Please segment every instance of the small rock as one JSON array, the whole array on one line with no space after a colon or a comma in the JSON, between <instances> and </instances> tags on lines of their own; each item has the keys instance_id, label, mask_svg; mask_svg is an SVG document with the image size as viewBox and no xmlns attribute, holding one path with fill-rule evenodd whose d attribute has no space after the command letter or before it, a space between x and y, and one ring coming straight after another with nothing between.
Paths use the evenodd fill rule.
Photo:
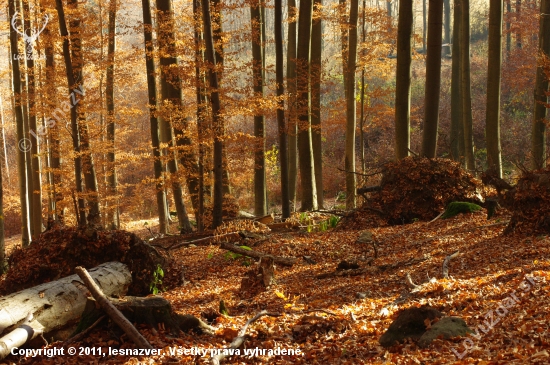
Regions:
<instances>
[{"instance_id":1,"label":"small rock","mask_svg":"<svg viewBox=\"0 0 550 365\"><path fill-rule=\"evenodd\" d=\"M473 332L467 325L463 319L458 317L444 317L430 327L420 338L418 344L421 347L427 347L433 340L438 338L449 339L453 337L465 336L469 333Z\"/></svg>"},{"instance_id":2,"label":"small rock","mask_svg":"<svg viewBox=\"0 0 550 365\"><path fill-rule=\"evenodd\" d=\"M373 240L373 235L371 231L366 230L361 232L357 240L356 239L356 243L365 244L370 244Z\"/></svg>"},{"instance_id":3,"label":"small rock","mask_svg":"<svg viewBox=\"0 0 550 365\"><path fill-rule=\"evenodd\" d=\"M396 342L401 343L407 338L418 339L426 332L426 319L433 320L442 317L442 313L435 309L429 306L423 306L419 308L415 307L406 309L400 312L398 316L379 340L379 343L384 347L389 347L395 345Z\"/></svg>"}]
</instances>

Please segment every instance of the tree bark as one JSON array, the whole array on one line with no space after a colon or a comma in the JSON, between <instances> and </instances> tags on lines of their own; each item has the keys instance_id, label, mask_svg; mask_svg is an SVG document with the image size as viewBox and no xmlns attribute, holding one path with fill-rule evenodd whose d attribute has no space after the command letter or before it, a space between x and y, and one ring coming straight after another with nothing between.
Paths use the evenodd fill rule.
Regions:
<instances>
[{"instance_id":1,"label":"tree bark","mask_svg":"<svg viewBox=\"0 0 550 365\"><path fill-rule=\"evenodd\" d=\"M487 91L486 120L486 132L487 158L488 170L500 178L502 178L501 145L500 142L500 99L501 79L502 57L502 32L503 10L503 0L490 0L489 23L488 56Z\"/></svg>"},{"instance_id":2,"label":"tree bark","mask_svg":"<svg viewBox=\"0 0 550 365\"><path fill-rule=\"evenodd\" d=\"M411 45L413 10L412 1L400 1L399 6L398 26L397 47L396 91L395 102L395 147L396 159L401 159L408 156L410 148L410 114L411 82Z\"/></svg>"},{"instance_id":3,"label":"tree bark","mask_svg":"<svg viewBox=\"0 0 550 365\"><path fill-rule=\"evenodd\" d=\"M506 59L508 59L510 55L511 49L511 22L510 22L512 10L511 12L511 0L505 0L506 2Z\"/></svg>"},{"instance_id":4,"label":"tree bark","mask_svg":"<svg viewBox=\"0 0 550 365\"><path fill-rule=\"evenodd\" d=\"M21 209L21 222L22 246L25 247L29 245L31 237L30 232L30 223L27 186L27 171L26 166L28 162L25 151L28 147L29 142L26 139L23 117L22 100L21 76L19 58L19 54L17 46L18 42L18 36L13 27L10 27L10 57L12 68L12 88L15 101L14 109L17 133L18 144L17 157L19 189ZM15 0L9 0L8 5L8 10L9 20L15 15Z\"/></svg>"},{"instance_id":5,"label":"tree bark","mask_svg":"<svg viewBox=\"0 0 550 365\"><path fill-rule=\"evenodd\" d=\"M212 68L208 70L209 76L209 84L211 91L210 98L211 102L213 126L214 132L214 149L213 153L214 171L214 197L212 218L213 218L212 226L213 230L222 224L223 186L223 143L222 139L224 134L224 124L220 114L221 108L219 96L217 75L215 71L216 63L213 40L212 30L212 26L209 1L202 1L203 28L206 50L206 60L211 64Z\"/></svg>"},{"instance_id":6,"label":"tree bark","mask_svg":"<svg viewBox=\"0 0 550 365\"><path fill-rule=\"evenodd\" d=\"M448 56L451 52L450 44L451 42L451 11L450 0L442 0L444 1L443 5L444 9L444 24L443 22L444 30L444 34L443 41L447 46L444 48L443 53L444 56Z\"/></svg>"},{"instance_id":7,"label":"tree bark","mask_svg":"<svg viewBox=\"0 0 550 365\"><path fill-rule=\"evenodd\" d=\"M30 314L34 315L35 319L44 327L44 333L48 333L61 328L70 323L74 323L78 321L84 309L87 299L87 291L83 289L82 281L75 274L61 279L43 284L17 292L0 298L0 307L4 314L0 322L0 329L4 331L10 331L14 328ZM131 274L126 266L119 262L109 262L100 265L90 270L91 277L96 281L106 295L124 295L131 282Z\"/></svg>"},{"instance_id":8,"label":"tree bark","mask_svg":"<svg viewBox=\"0 0 550 365\"><path fill-rule=\"evenodd\" d=\"M547 112L549 82L547 76L544 71L543 65L539 61L536 73L534 103L534 108L532 130L532 164L534 169L538 169L546 167L547 163L546 140L546 125L545 120ZM539 51L547 57L550 56L550 0L541 0L539 28Z\"/></svg>"},{"instance_id":9,"label":"tree bark","mask_svg":"<svg viewBox=\"0 0 550 365\"><path fill-rule=\"evenodd\" d=\"M265 116L258 110L254 116L254 135L255 139L254 160L255 164L254 169L254 214L258 216L262 216L267 214L267 197L265 159ZM262 23L266 20L261 17L261 1L257 0L250 6L251 22L252 50L252 61L253 89L255 98L260 99L264 97L264 93L263 60L265 56L263 52L264 35L262 31Z\"/></svg>"},{"instance_id":10,"label":"tree bark","mask_svg":"<svg viewBox=\"0 0 550 365\"><path fill-rule=\"evenodd\" d=\"M317 210L317 197L312 146L310 113L311 99L309 84L310 71L311 37L313 2L312 0L302 0L300 4L299 29L297 51L297 72L298 120L298 141L302 195L301 211Z\"/></svg>"},{"instance_id":11,"label":"tree bark","mask_svg":"<svg viewBox=\"0 0 550 365\"><path fill-rule=\"evenodd\" d=\"M322 38L322 21L320 17L314 20L312 24L311 43L311 113L312 141L315 175L315 179L317 195L317 205L321 210L324 204L323 183L322 140L321 109L321 88L322 66L322 49L323 45ZM323 7L322 0L314 0L314 7L320 10Z\"/></svg>"},{"instance_id":12,"label":"tree bark","mask_svg":"<svg viewBox=\"0 0 550 365\"><path fill-rule=\"evenodd\" d=\"M462 114L462 100L460 82L460 52L459 48L460 42L460 30L461 8L459 0L455 0L453 14L453 29L452 52L452 64L451 87L451 129L450 134L451 156L454 161L457 161L464 165L464 132Z\"/></svg>"},{"instance_id":13,"label":"tree bark","mask_svg":"<svg viewBox=\"0 0 550 365\"><path fill-rule=\"evenodd\" d=\"M424 105L424 119L422 149L422 156L435 159L437 151L438 126L439 118L439 108L441 77L441 59L442 37L441 38L443 15L443 0L430 0L428 24L428 32L426 66L425 98Z\"/></svg>"},{"instance_id":14,"label":"tree bark","mask_svg":"<svg viewBox=\"0 0 550 365\"><path fill-rule=\"evenodd\" d=\"M275 33L276 73L276 95L280 98L278 102L277 116L277 120L279 136L279 145L281 177L282 211L282 216L283 220L290 217L289 175L288 156L288 135L285 122L284 107L284 83L283 56L282 5L282 0L275 0L274 15L275 20L274 29Z\"/></svg>"},{"instance_id":15,"label":"tree bark","mask_svg":"<svg viewBox=\"0 0 550 365\"><path fill-rule=\"evenodd\" d=\"M346 143L345 162L346 184L346 208L349 210L356 208L356 177L355 173L356 169L355 158L356 116L356 79L355 74L357 59L357 43L358 33L357 28L359 0L351 0L350 8L349 27L348 35L349 47L347 71L346 83Z\"/></svg>"},{"instance_id":16,"label":"tree bark","mask_svg":"<svg viewBox=\"0 0 550 365\"><path fill-rule=\"evenodd\" d=\"M107 138L109 145L109 150L107 154L107 159L109 170L107 181L110 196L114 198L112 210L107 213L107 223L110 229L120 229L120 217L117 194L118 194L118 185L115 161L115 114L114 91L114 68L116 44L116 23L117 5L116 0L111 0L109 5L108 34L108 43L107 60L108 64L106 72L106 89L107 129Z\"/></svg>"},{"instance_id":17,"label":"tree bark","mask_svg":"<svg viewBox=\"0 0 550 365\"><path fill-rule=\"evenodd\" d=\"M296 211L296 194L298 167L297 134L297 117L296 104L297 100L296 93L296 63L297 43L296 0L288 0L288 17L292 19L288 24L287 64L287 92L289 96L288 109L288 160L289 170L288 175L289 197L290 211Z\"/></svg>"},{"instance_id":18,"label":"tree bark","mask_svg":"<svg viewBox=\"0 0 550 365\"><path fill-rule=\"evenodd\" d=\"M161 159L159 129L159 125L156 113L157 107L157 91L155 79L156 70L153 55L152 25L150 0L142 0L144 39L148 92L148 98L150 118L151 139L152 143L154 163L154 171L156 182L155 186L156 190L156 197L159 220L159 232L163 234L168 233L167 207L164 186L163 169Z\"/></svg>"},{"instance_id":19,"label":"tree bark","mask_svg":"<svg viewBox=\"0 0 550 365\"><path fill-rule=\"evenodd\" d=\"M426 53L427 45L427 5L426 0L421 0L422 2L422 21L423 19L422 26L422 50L424 54Z\"/></svg>"},{"instance_id":20,"label":"tree bark","mask_svg":"<svg viewBox=\"0 0 550 365\"><path fill-rule=\"evenodd\" d=\"M464 135L465 157L465 168L470 171L475 171L474 145L473 140L473 125L472 108L470 66L470 17L469 13L470 9L470 0L461 0L461 21L460 52L461 64L460 68L461 80L461 87Z\"/></svg>"}]
</instances>

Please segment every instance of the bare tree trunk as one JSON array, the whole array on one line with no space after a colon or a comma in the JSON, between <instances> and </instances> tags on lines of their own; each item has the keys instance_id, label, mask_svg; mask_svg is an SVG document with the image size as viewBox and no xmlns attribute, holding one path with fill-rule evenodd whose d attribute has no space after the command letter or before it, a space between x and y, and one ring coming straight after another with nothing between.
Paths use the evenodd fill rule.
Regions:
<instances>
[{"instance_id":1,"label":"bare tree trunk","mask_svg":"<svg viewBox=\"0 0 550 365\"><path fill-rule=\"evenodd\" d=\"M454 161L459 161L464 166L464 138L463 133L464 131L462 113L462 99L460 91L460 53L459 48L461 9L459 2L461 0L455 0L453 15L453 30L452 53L451 97L451 129L450 134L451 156Z\"/></svg>"},{"instance_id":2,"label":"bare tree trunk","mask_svg":"<svg viewBox=\"0 0 550 365\"><path fill-rule=\"evenodd\" d=\"M6 271L7 267L5 247L5 240L4 219L4 205L3 192L4 194L3 187L2 165L0 162L0 275ZM3 126L4 119L3 108L1 107L2 101L0 98L0 117L2 121L2 130Z\"/></svg>"},{"instance_id":3,"label":"bare tree trunk","mask_svg":"<svg viewBox=\"0 0 550 365\"><path fill-rule=\"evenodd\" d=\"M521 26L518 26L516 31L516 48L521 50L522 46L522 35ZM521 0L516 0L516 23L519 23L521 20Z\"/></svg>"},{"instance_id":4,"label":"bare tree trunk","mask_svg":"<svg viewBox=\"0 0 550 365\"><path fill-rule=\"evenodd\" d=\"M426 66L425 98L424 105L424 119L422 149L422 155L429 158L436 158L437 145L439 114L439 108L441 77L441 55L442 39L441 34L442 30L443 10L443 0L431 0L429 8L427 49Z\"/></svg>"},{"instance_id":5,"label":"bare tree trunk","mask_svg":"<svg viewBox=\"0 0 550 365\"><path fill-rule=\"evenodd\" d=\"M313 0L301 0L300 4L299 29L297 51L297 69L298 123L298 141L302 195L301 211L317 210L317 198L311 134L311 124L310 115L311 97L309 85L310 67L310 58Z\"/></svg>"},{"instance_id":6,"label":"bare tree trunk","mask_svg":"<svg viewBox=\"0 0 550 365\"><path fill-rule=\"evenodd\" d=\"M288 111L288 144L289 176L288 180L289 190L289 198L292 212L296 210L296 196L297 176L298 172L297 165L298 158L297 143L297 117L296 104L297 100L296 95L296 63L297 43L296 0L288 0L288 17L294 19L288 23L287 65L287 92L289 96Z\"/></svg>"},{"instance_id":7,"label":"bare tree trunk","mask_svg":"<svg viewBox=\"0 0 550 365\"><path fill-rule=\"evenodd\" d=\"M396 159L401 159L409 155L410 143L410 119L411 75L411 50L412 20L413 8L412 1L400 1L399 6L397 48L396 90L395 109L395 147Z\"/></svg>"},{"instance_id":8,"label":"bare tree trunk","mask_svg":"<svg viewBox=\"0 0 550 365\"><path fill-rule=\"evenodd\" d=\"M547 166L546 135L546 125L545 120L547 111L549 83L548 78L544 71L543 65L538 62L535 84L534 107L532 130L532 164L534 169L539 169ZM546 57L550 56L550 0L541 0L540 10L539 33L539 49Z\"/></svg>"},{"instance_id":9,"label":"bare tree trunk","mask_svg":"<svg viewBox=\"0 0 550 365\"><path fill-rule=\"evenodd\" d=\"M500 178L502 177L501 147L500 140L500 97L501 79L502 57L502 32L503 0L490 0L489 23L488 56L487 91L486 122L486 132L487 156L488 170Z\"/></svg>"},{"instance_id":10,"label":"bare tree trunk","mask_svg":"<svg viewBox=\"0 0 550 365\"><path fill-rule=\"evenodd\" d=\"M254 214L257 216L263 216L267 215L267 196L265 162L265 118L263 114L258 114L254 116L254 135L255 139L254 158L255 165L254 168ZM251 20L252 50L252 61L253 89L256 98L264 98L264 93L263 60L264 56L263 51L263 41L262 24L265 20L261 17L261 1L255 1L250 7Z\"/></svg>"},{"instance_id":11,"label":"bare tree trunk","mask_svg":"<svg viewBox=\"0 0 550 365\"><path fill-rule=\"evenodd\" d=\"M222 140L224 133L224 124L220 114L221 108L218 89L218 80L216 72L214 70L216 66L216 61L215 57L212 30L212 26L209 1L203 1L202 4L204 34L206 49L206 59L213 66L209 71L209 84L211 91L210 99L211 103L214 134L214 155L213 159L214 165L214 197L212 219L212 228L216 228L222 224L223 216L222 208L223 204L223 144Z\"/></svg>"},{"instance_id":12,"label":"bare tree trunk","mask_svg":"<svg viewBox=\"0 0 550 365\"><path fill-rule=\"evenodd\" d=\"M142 0L144 32L144 41L146 61L147 82L148 88L148 99L150 111L151 138L153 150L154 164L154 170L156 182L156 196L159 219L159 232L163 234L168 233L167 206L164 184L163 169L161 157L159 129L159 125L156 113L157 107L157 91L155 79L156 73L153 52L153 48L152 25L150 0Z\"/></svg>"},{"instance_id":13,"label":"bare tree trunk","mask_svg":"<svg viewBox=\"0 0 550 365\"><path fill-rule=\"evenodd\" d=\"M427 37L427 6L426 1L428 0L421 0L422 2L423 27L422 30L422 50L424 54L426 53Z\"/></svg>"},{"instance_id":14,"label":"bare tree trunk","mask_svg":"<svg viewBox=\"0 0 550 365\"><path fill-rule=\"evenodd\" d=\"M36 137L37 127L36 104L36 89L33 47L32 43L26 41L25 46L28 93L28 112L29 130L28 139L32 142L30 151L31 185L30 203L32 207L31 210L31 233L38 236L42 231L43 226L42 217L42 205L41 182L39 150L39 138L33 138L32 133ZM24 27L25 31L32 32L30 21L30 14L28 2L22 1L24 18Z\"/></svg>"},{"instance_id":15,"label":"bare tree trunk","mask_svg":"<svg viewBox=\"0 0 550 365\"><path fill-rule=\"evenodd\" d=\"M348 35L348 26L349 22L347 16L347 7L346 0L339 0L340 21L341 41L342 65L343 84L345 97L347 98L347 80L348 72L347 74L348 60L348 46L349 42Z\"/></svg>"},{"instance_id":16,"label":"bare tree trunk","mask_svg":"<svg viewBox=\"0 0 550 365\"><path fill-rule=\"evenodd\" d=\"M18 161L18 173L21 213L22 246L25 247L29 245L31 237L30 230L29 206L27 184L27 168L26 151L29 142L26 139L23 116L21 77L19 59L19 54L17 46L18 40L18 36L14 28L10 26L10 56L12 67L12 88L15 100L14 111L17 131L18 149L17 153ZM10 19L15 15L15 0L9 0L8 5L8 14Z\"/></svg>"},{"instance_id":17,"label":"bare tree trunk","mask_svg":"<svg viewBox=\"0 0 550 365\"><path fill-rule=\"evenodd\" d=\"M109 169L107 181L108 185L108 194L115 198L112 209L107 216L107 223L111 229L120 229L118 198L117 175L115 161L115 116L114 93L114 68L116 44L116 23L117 5L116 0L111 0L109 6L108 35L108 47L107 56L108 66L106 72L106 91L107 127L107 138L109 145L109 150L107 154L107 158Z\"/></svg>"},{"instance_id":18,"label":"bare tree trunk","mask_svg":"<svg viewBox=\"0 0 550 365\"><path fill-rule=\"evenodd\" d=\"M450 44L451 42L451 13L450 0L444 0L444 5L443 3L444 11L444 36L443 41L446 45L443 51L443 56L447 56L452 53L451 52Z\"/></svg>"},{"instance_id":19,"label":"bare tree trunk","mask_svg":"<svg viewBox=\"0 0 550 365\"><path fill-rule=\"evenodd\" d=\"M350 8L349 27L348 35L349 43L349 47L346 84L346 142L345 162L346 184L346 208L349 210L356 208L356 180L355 153L356 121L356 79L355 75L357 56L357 42L358 34L357 27L359 0L351 0Z\"/></svg>"},{"instance_id":20,"label":"bare tree trunk","mask_svg":"<svg viewBox=\"0 0 550 365\"><path fill-rule=\"evenodd\" d=\"M366 164L365 157L365 137L363 128L364 128L365 117L364 113L365 101L365 67L363 66L361 70L361 83L360 106L360 121L359 125L360 141L360 150L361 172L365 173ZM363 52L363 56L365 56L366 50L365 46L366 38L366 0L363 0L362 8L362 34Z\"/></svg>"},{"instance_id":21,"label":"bare tree trunk","mask_svg":"<svg viewBox=\"0 0 550 365\"><path fill-rule=\"evenodd\" d=\"M473 140L473 128L472 107L470 79L470 31L469 0L462 0L461 3L461 25L460 50L461 64L460 68L461 80L461 87L463 118L464 135L465 157L465 168L470 171L475 171L474 145Z\"/></svg>"},{"instance_id":22,"label":"bare tree trunk","mask_svg":"<svg viewBox=\"0 0 550 365\"><path fill-rule=\"evenodd\" d=\"M312 136L312 143L315 173L315 178L317 194L317 200L318 208L322 209L324 205L323 182L322 139L321 108L321 88L322 66L322 22L320 17L313 21L312 27L311 42L311 114ZM321 9L323 5L321 0L314 0L314 7Z\"/></svg>"},{"instance_id":23,"label":"bare tree trunk","mask_svg":"<svg viewBox=\"0 0 550 365\"><path fill-rule=\"evenodd\" d=\"M508 59L510 55L511 49L511 21L510 23L511 15L511 0L506 0L506 58Z\"/></svg>"}]
</instances>

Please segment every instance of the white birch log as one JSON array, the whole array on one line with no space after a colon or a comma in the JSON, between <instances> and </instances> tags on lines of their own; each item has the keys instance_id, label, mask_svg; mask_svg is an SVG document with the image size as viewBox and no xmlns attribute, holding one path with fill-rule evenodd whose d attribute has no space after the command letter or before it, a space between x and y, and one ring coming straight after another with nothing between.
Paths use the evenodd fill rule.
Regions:
<instances>
[{"instance_id":1,"label":"white birch log","mask_svg":"<svg viewBox=\"0 0 550 365\"><path fill-rule=\"evenodd\" d=\"M61 328L79 320L84 309L89 294L81 279L76 274L71 276L23 290L0 298L0 333L13 330L24 321L29 314L33 315L36 321L43 326L43 332L47 333ZM125 294L132 280L131 274L126 265L119 262L109 262L100 265L90 270L90 274L105 294L109 296Z\"/></svg>"}]
</instances>

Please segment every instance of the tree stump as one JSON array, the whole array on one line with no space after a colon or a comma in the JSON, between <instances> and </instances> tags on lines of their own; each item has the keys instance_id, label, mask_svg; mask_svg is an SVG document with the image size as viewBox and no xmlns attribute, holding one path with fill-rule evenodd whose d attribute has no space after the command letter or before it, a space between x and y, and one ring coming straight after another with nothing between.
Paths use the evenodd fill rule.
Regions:
<instances>
[{"instance_id":1,"label":"tree stump","mask_svg":"<svg viewBox=\"0 0 550 365\"><path fill-rule=\"evenodd\" d=\"M242 279L240 289L241 293L248 293L254 295L260 292L264 291L271 285L275 283L274 270L274 261L273 257L269 256L265 256L260 259L258 266L248 271L246 277Z\"/></svg>"}]
</instances>

